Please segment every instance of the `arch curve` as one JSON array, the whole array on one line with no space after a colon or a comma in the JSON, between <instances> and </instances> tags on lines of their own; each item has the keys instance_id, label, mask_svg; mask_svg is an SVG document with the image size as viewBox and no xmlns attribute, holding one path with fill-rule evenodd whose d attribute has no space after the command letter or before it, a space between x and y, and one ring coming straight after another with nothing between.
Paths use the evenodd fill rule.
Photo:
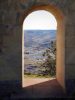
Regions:
<instances>
[{"instance_id":1,"label":"arch curve","mask_svg":"<svg viewBox=\"0 0 75 100\"><path fill-rule=\"evenodd\" d=\"M33 6L28 10L22 13L21 17L20 18L20 24L23 25L23 22L26 17L31 13L34 11L41 10L45 10L53 14L58 22L60 22L58 21L64 18L64 14L60 11L61 10L56 7L57 6L49 5L41 5L43 6L39 5L41 6Z\"/></svg>"}]
</instances>

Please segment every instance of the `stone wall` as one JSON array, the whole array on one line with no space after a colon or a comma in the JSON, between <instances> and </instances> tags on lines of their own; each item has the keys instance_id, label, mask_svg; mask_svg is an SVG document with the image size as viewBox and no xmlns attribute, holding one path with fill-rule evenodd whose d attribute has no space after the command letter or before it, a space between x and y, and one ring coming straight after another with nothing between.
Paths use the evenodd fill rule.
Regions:
<instances>
[{"instance_id":1,"label":"stone wall","mask_svg":"<svg viewBox=\"0 0 75 100\"><path fill-rule=\"evenodd\" d=\"M22 18L23 13L25 13L25 17L27 13L33 6L37 5L50 5L48 4L55 6L59 9L60 9L63 14L64 14L65 18L65 79L66 84L68 84L70 80L75 80L75 0L0 0L0 81L16 81L21 82L22 78L22 25L23 23L21 18ZM73 81L72 83L74 84Z\"/></svg>"}]
</instances>

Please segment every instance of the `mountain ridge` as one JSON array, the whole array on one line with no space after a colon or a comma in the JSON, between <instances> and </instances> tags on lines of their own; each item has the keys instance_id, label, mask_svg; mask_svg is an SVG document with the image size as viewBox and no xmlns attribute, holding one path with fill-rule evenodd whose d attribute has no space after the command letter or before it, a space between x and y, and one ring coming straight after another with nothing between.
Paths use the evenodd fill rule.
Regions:
<instances>
[{"instance_id":1,"label":"mountain ridge","mask_svg":"<svg viewBox=\"0 0 75 100\"><path fill-rule=\"evenodd\" d=\"M56 40L56 30L24 30L24 46L27 47L38 46L39 45L44 46L44 44L46 44L52 41Z\"/></svg>"}]
</instances>

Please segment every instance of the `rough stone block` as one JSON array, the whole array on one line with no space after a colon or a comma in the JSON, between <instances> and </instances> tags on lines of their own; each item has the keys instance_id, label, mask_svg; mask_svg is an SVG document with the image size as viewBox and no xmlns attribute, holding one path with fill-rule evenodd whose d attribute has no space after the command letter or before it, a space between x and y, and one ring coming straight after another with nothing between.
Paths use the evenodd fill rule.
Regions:
<instances>
[{"instance_id":1,"label":"rough stone block","mask_svg":"<svg viewBox=\"0 0 75 100\"><path fill-rule=\"evenodd\" d=\"M66 64L65 67L66 65L65 75L66 79L75 79L75 64Z\"/></svg>"},{"instance_id":2,"label":"rough stone block","mask_svg":"<svg viewBox=\"0 0 75 100\"><path fill-rule=\"evenodd\" d=\"M72 48L75 47L75 36L71 36L69 37L67 36L65 41L66 47Z\"/></svg>"},{"instance_id":3,"label":"rough stone block","mask_svg":"<svg viewBox=\"0 0 75 100\"><path fill-rule=\"evenodd\" d=\"M65 83L66 83L66 91L69 96L73 96L73 95L75 91L75 79L67 79Z\"/></svg>"},{"instance_id":4,"label":"rough stone block","mask_svg":"<svg viewBox=\"0 0 75 100\"><path fill-rule=\"evenodd\" d=\"M70 26L67 26L65 33L65 47L68 47L70 48L73 47L71 48L75 47L75 30L74 26L75 28L74 24L73 26L69 25Z\"/></svg>"},{"instance_id":5,"label":"rough stone block","mask_svg":"<svg viewBox=\"0 0 75 100\"><path fill-rule=\"evenodd\" d=\"M73 48L66 48L65 51L65 63L68 64L75 64L75 47Z\"/></svg>"}]
</instances>

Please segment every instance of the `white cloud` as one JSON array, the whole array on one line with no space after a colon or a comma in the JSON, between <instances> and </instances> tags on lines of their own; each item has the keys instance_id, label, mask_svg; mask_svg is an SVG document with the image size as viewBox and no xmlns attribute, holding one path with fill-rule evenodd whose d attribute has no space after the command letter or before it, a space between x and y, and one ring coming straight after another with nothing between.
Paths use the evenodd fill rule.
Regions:
<instances>
[{"instance_id":1,"label":"white cloud","mask_svg":"<svg viewBox=\"0 0 75 100\"><path fill-rule=\"evenodd\" d=\"M24 21L23 26L23 30L28 30L33 29L36 30L34 29L48 30L53 29L57 29L57 22L55 18L50 12L43 10L37 10L39 11L35 11L29 14Z\"/></svg>"}]
</instances>

